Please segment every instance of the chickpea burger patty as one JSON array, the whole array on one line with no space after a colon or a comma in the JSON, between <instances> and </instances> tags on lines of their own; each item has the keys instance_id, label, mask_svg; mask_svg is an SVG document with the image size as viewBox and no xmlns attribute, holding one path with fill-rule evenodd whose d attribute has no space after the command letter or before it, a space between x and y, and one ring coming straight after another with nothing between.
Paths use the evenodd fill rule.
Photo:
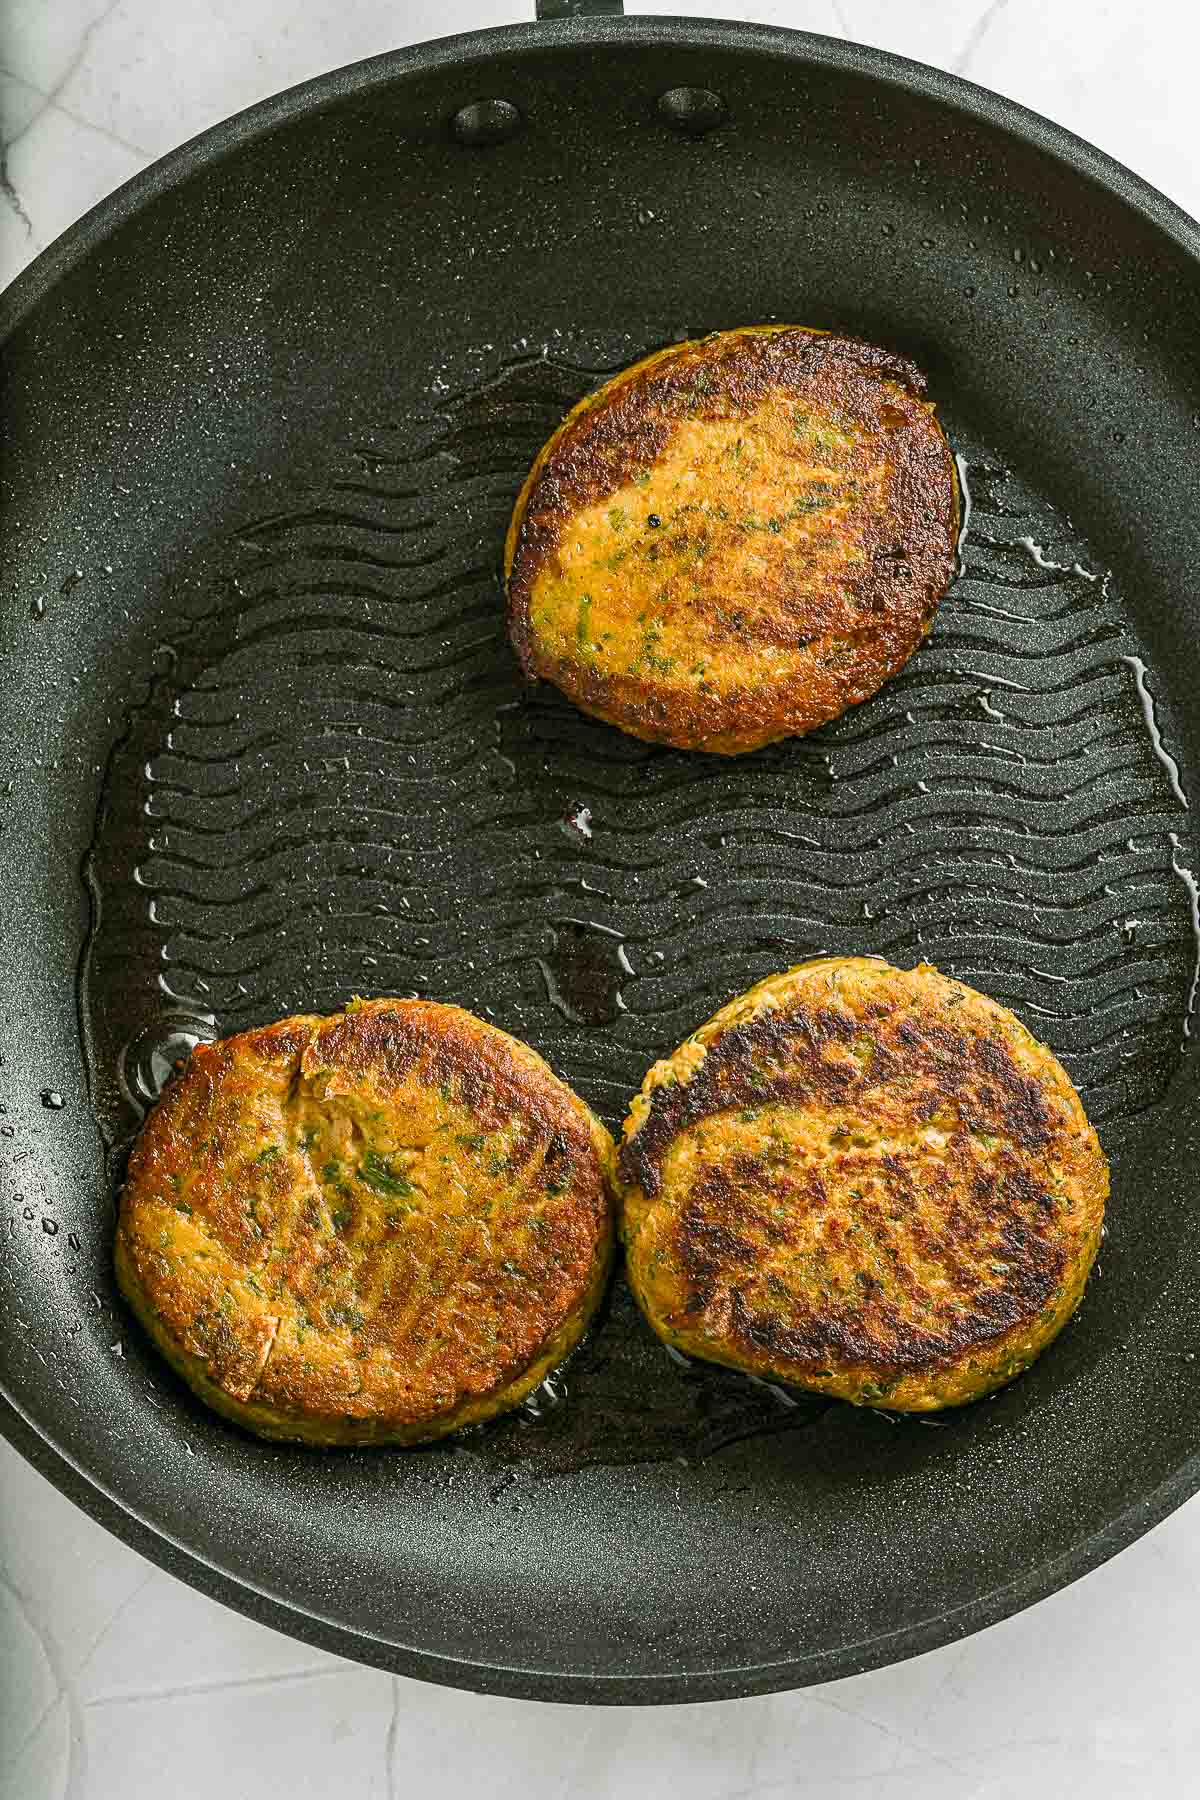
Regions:
<instances>
[{"instance_id":1,"label":"chickpea burger patty","mask_svg":"<svg viewBox=\"0 0 1200 1800\"><path fill-rule=\"evenodd\" d=\"M421 1001L384 999L355 1003L334 1017L297 1016L198 1048L146 1120L132 1154L120 1208L115 1257L121 1289L161 1351L207 1404L263 1436L319 1443L407 1443L434 1438L517 1405L578 1342L602 1292L611 1250L610 1138L588 1109L531 1049L460 1008Z\"/></svg>"},{"instance_id":2,"label":"chickpea burger patty","mask_svg":"<svg viewBox=\"0 0 1200 1800\"><path fill-rule=\"evenodd\" d=\"M955 571L960 499L954 460L917 368L907 359L853 339L798 327L768 326L727 331L655 353L609 381L570 412L537 458L515 506L506 547L510 636L524 671L556 684L579 708L640 738L687 749L737 753L816 728L873 694L908 661L923 639Z\"/></svg>"},{"instance_id":3,"label":"chickpea burger patty","mask_svg":"<svg viewBox=\"0 0 1200 1800\"><path fill-rule=\"evenodd\" d=\"M906 971L869 958L827 958L768 979L725 1007L648 1075L627 1119L619 1166L629 1280L658 1335L686 1353L861 1404L921 1412L974 1400L1022 1371L1060 1331L1080 1301L1099 1244L1108 1186L1107 1163L1073 1086L1053 1055L1001 1005L925 965Z\"/></svg>"}]
</instances>

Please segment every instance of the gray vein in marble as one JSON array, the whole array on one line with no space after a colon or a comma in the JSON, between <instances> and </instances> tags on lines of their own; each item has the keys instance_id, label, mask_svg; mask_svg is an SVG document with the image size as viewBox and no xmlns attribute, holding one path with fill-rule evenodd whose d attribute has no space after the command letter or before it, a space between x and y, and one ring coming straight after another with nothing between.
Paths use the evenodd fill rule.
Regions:
<instances>
[{"instance_id":1,"label":"gray vein in marble","mask_svg":"<svg viewBox=\"0 0 1200 1800\"><path fill-rule=\"evenodd\" d=\"M60 96L82 65L94 36L120 4L120 0L108 0L108 4L90 21L81 33L75 53L54 85L44 96L47 104L58 104ZM32 118L23 129L27 131L33 122ZM16 79L25 79L18 75Z\"/></svg>"},{"instance_id":2,"label":"gray vein in marble","mask_svg":"<svg viewBox=\"0 0 1200 1800\"><path fill-rule=\"evenodd\" d=\"M979 16L966 39L963 49L953 66L953 72L961 75L965 73L994 24L1009 4L1009 0L993 0Z\"/></svg>"},{"instance_id":3,"label":"gray vein in marble","mask_svg":"<svg viewBox=\"0 0 1200 1800\"><path fill-rule=\"evenodd\" d=\"M47 1628L38 1618L29 1598L4 1570L0 1569L0 1583L24 1618L31 1632L40 1645L56 1691L19 1744L5 1754L11 1766L15 1764L59 1704L64 1703L67 1709L69 1758L67 1777L61 1800L83 1800L83 1781L86 1756L82 1717L77 1695L61 1661L57 1646Z\"/></svg>"},{"instance_id":4,"label":"gray vein in marble","mask_svg":"<svg viewBox=\"0 0 1200 1800\"><path fill-rule=\"evenodd\" d=\"M84 1669L92 1660L96 1652L113 1628L156 1577L158 1570L151 1568L118 1605L93 1639L79 1665L80 1670Z\"/></svg>"},{"instance_id":5,"label":"gray vein in marble","mask_svg":"<svg viewBox=\"0 0 1200 1800\"><path fill-rule=\"evenodd\" d=\"M391 1706L384 1747L386 1792L387 1800L401 1800L396 1768L396 1759L401 1711L400 1679L393 1675L391 1679Z\"/></svg>"},{"instance_id":6,"label":"gray vein in marble","mask_svg":"<svg viewBox=\"0 0 1200 1800\"><path fill-rule=\"evenodd\" d=\"M0 145L0 193L8 203L22 225L27 237L32 237L33 231L32 220L26 210L19 194L9 175L7 157L7 145Z\"/></svg>"},{"instance_id":7,"label":"gray vein in marble","mask_svg":"<svg viewBox=\"0 0 1200 1800\"><path fill-rule=\"evenodd\" d=\"M929 1694L922 1715L922 1723L926 1728L948 1694L954 1692L959 1669L967 1653L965 1645L961 1641L952 1647L948 1647L946 1653L947 1665L943 1676Z\"/></svg>"},{"instance_id":8,"label":"gray vein in marble","mask_svg":"<svg viewBox=\"0 0 1200 1800\"><path fill-rule=\"evenodd\" d=\"M945 1768L952 1773L965 1777L970 1772L946 1755L934 1750L919 1739L901 1732L858 1708L841 1704L827 1696L809 1692L806 1697L811 1703L839 1714L860 1725L866 1725L902 1748L917 1755L921 1759Z\"/></svg>"},{"instance_id":9,"label":"gray vein in marble","mask_svg":"<svg viewBox=\"0 0 1200 1800\"><path fill-rule=\"evenodd\" d=\"M0 192L20 221L28 238L33 236L33 222L8 171L8 152L18 143L49 108L55 108L77 123L121 143L113 134L93 125L62 104L59 97L82 65L94 35L113 13L121 0L108 0L108 4L88 24L81 33L75 53L54 86L47 92L43 92L14 71L6 69L0 71L41 96L42 102L14 135L0 146ZM144 157L146 153L129 144L123 144L125 148Z\"/></svg>"},{"instance_id":10,"label":"gray vein in marble","mask_svg":"<svg viewBox=\"0 0 1200 1800\"><path fill-rule=\"evenodd\" d=\"M174 1684L113 1694L95 1696L85 1701L85 1708L89 1710L149 1702L170 1701L235 1690L258 1690L297 1684L346 1675L349 1666L339 1663L332 1666L320 1666L264 1676L237 1677L207 1681Z\"/></svg>"},{"instance_id":11,"label":"gray vein in marble","mask_svg":"<svg viewBox=\"0 0 1200 1800\"><path fill-rule=\"evenodd\" d=\"M82 128L97 135L147 161L153 160L153 154L143 146L88 118L83 114L53 96L58 93L61 84L57 85L52 95L1 63L0 75L14 81L39 98L42 102L14 135L2 140L5 153L22 140L45 112L56 112Z\"/></svg>"}]
</instances>

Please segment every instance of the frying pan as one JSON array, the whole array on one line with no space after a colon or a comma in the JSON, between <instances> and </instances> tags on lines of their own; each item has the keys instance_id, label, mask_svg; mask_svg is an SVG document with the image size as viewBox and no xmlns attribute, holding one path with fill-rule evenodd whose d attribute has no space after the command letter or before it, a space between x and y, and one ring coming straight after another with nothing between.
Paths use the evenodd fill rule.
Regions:
<instances>
[{"instance_id":1,"label":"frying pan","mask_svg":"<svg viewBox=\"0 0 1200 1800\"><path fill-rule=\"evenodd\" d=\"M291 1633L370 1663L479 1690L594 1702L698 1700L811 1683L926 1650L1012 1612L1113 1554L1200 1484L1196 1164L1197 842L1186 798L1199 765L1200 235L1164 198L1068 134L968 84L863 48L756 27L609 17L544 22L419 46L321 78L219 126L130 183L55 244L11 289L3 305L4 1021L0 1326L7 1432L77 1502L184 1579ZM1111 1236L1079 1319L1030 1373L991 1401L923 1424L779 1393L667 1358L617 1285L584 1350L525 1414L421 1453L330 1453L259 1444L204 1412L150 1351L113 1292L109 1250L122 1146L173 1061L202 1036L373 991L455 998L530 1040L614 1124L646 1066L735 991L806 954L855 950L933 962L1015 1007L1078 1081L1114 1165ZM497 567L506 513L531 455L560 414L605 372L681 335L774 318L843 328L909 352L928 371L972 498L961 576L915 662L877 698L813 737L728 762L642 746L521 685L505 644Z\"/></svg>"}]
</instances>

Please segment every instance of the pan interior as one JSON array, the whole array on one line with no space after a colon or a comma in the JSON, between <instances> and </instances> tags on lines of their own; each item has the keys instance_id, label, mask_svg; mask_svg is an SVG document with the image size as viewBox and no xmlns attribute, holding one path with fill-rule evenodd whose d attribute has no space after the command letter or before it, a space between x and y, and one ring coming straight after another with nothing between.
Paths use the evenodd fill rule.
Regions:
<instances>
[{"instance_id":1,"label":"pan interior","mask_svg":"<svg viewBox=\"0 0 1200 1800\"><path fill-rule=\"evenodd\" d=\"M496 551L527 464L562 414L606 372L579 367L544 349L506 358L427 416L332 449L328 480L230 534L228 570L189 611L109 759L87 869L94 901L80 990L93 1096L114 1163L166 1072L191 1043L301 1010L334 1011L358 993L413 994L466 1005L536 1045L616 1131L647 1067L727 998L773 971L816 954L876 953L904 966L925 959L1010 1004L1063 1059L1113 1152L1127 1123L1164 1097L1191 1028L1197 950L1186 796L1158 714L1161 684L1112 576L1053 506L946 410L971 508L959 578L927 647L881 694L820 733L733 761L649 747L586 718L553 690L525 685L507 647ZM805 1429L829 1407L659 1353L623 1293L570 1372L553 1380L520 1420L470 1439L471 1456L538 1471L714 1453L730 1441Z\"/></svg>"},{"instance_id":2,"label":"pan interior","mask_svg":"<svg viewBox=\"0 0 1200 1800\"><path fill-rule=\"evenodd\" d=\"M1200 380L1180 319L1196 298L1192 268L1121 206L1043 156L914 93L754 54L640 44L588 59L562 44L499 70L525 129L485 148L460 144L443 122L499 79L482 63L382 84L253 141L133 218L36 308L6 353L13 449L5 509L14 775L5 821L26 912L14 976L8 1259L12 1388L45 1431L157 1526L244 1581L354 1632L372 1656L448 1658L450 1678L544 1692L691 1678L695 1695L843 1672L879 1658L893 1633L935 1642L945 1617L1099 1534L1193 1450L1188 1188L1200 856L1192 826L1195 523L1185 503ZM1076 1079L1115 1166L1110 1242L1082 1315L1031 1374L991 1402L927 1424L860 1413L671 1361L618 1287L586 1346L522 1415L420 1454L320 1454L259 1445L205 1414L149 1351L115 1299L107 1259L121 1147L174 1059L201 1037L379 992L455 1000L532 1042L614 1127L646 1068L726 999L769 972L823 951L929 961L1012 1005ZM925 365L971 496L962 571L917 659L877 697L820 733L732 761L653 749L582 717L552 690L523 687L505 641L498 557L514 493L560 415L608 372L681 335L775 318L845 328L898 347ZM675 132L653 102L684 79L722 94L728 118L705 137Z\"/></svg>"}]
</instances>

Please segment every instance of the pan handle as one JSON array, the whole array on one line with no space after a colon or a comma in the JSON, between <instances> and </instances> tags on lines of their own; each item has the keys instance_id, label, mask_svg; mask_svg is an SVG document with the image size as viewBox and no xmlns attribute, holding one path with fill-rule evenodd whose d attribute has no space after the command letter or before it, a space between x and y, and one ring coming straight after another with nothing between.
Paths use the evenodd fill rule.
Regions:
<instances>
[{"instance_id":1,"label":"pan handle","mask_svg":"<svg viewBox=\"0 0 1200 1800\"><path fill-rule=\"evenodd\" d=\"M536 17L540 20L553 20L579 17L623 15L623 0L536 0Z\"/></svg>"}]
</instances>

